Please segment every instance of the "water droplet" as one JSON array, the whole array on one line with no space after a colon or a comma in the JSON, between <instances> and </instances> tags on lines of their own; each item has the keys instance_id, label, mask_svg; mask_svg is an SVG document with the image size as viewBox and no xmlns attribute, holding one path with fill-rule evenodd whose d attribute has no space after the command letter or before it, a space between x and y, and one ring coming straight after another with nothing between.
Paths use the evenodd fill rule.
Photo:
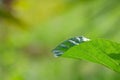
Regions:
<instances>
[{"instance_id":1,"label":"water droplet","mask_svg":"<svg viewBox=\"0 0 120 80\"><path fill-rule=\"evenodd\" d=\"M78 45L83 42L89 41L91 40L85 37L81 36L82 37L77 37L71 38L63 42L54 49L53 49L52 53L53 52L55 57L62 56L60 55L64 54L64 52L68 50L70 48L76 45Z\"/></svg>"}]
</instances>

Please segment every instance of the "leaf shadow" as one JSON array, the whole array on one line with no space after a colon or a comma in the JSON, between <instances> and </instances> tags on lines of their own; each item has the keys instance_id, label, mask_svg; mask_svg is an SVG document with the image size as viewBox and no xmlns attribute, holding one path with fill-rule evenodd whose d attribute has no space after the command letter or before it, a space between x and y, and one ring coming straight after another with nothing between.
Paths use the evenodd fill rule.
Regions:
<instances>
[{"instance_id":1,"label":"leaf shadow","mask_svg":"<svg viewBox=\"0 0 120 80\"><path fill-rule=\"evenodd\" d=\"M116 60L120 60L120 53L112 53L108 55L110 57Z\"/></svg>"}]
</instances>

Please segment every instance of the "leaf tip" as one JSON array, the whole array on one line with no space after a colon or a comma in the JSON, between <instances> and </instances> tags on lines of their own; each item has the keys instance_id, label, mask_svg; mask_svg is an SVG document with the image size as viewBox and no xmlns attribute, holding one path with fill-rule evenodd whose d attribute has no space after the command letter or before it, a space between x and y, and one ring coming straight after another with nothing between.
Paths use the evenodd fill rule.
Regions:
<instances>
[{"instance_id":1,"label":"leaf tip","mask_svg":"<svg viewBox=\"0 0 120 80\"><path fill-rule=\"evenodd\" d=\"M86 42L91 40L83 36L78 36L80 37L74 37L69 39L65 41L60 44L54 49L51 51L53 52L55 57L58 57L62 55L63 53L64 55L64 52L68 50L70 48L76 45L79 45L81 43Z\"/></svg>"}]
</instances>

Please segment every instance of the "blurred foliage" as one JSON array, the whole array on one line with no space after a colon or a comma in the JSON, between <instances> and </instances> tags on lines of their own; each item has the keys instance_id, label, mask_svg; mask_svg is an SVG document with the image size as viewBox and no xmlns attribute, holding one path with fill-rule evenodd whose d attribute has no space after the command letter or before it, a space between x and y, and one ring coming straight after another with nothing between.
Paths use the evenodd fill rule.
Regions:
<instances>
[{"instance_id":1,"label":"blurred foliage","mask_svg":"<svg viewBox=\"0 0 120 80\"><path fill-rule=\"evenodd\" d=\"M86 36L90 38L94 38L98 37L103 38L107 38L114 41L119 42L120 42L120 26L119 22L120 16L120 1L118 0L4 0L0 0L0 55L0 80L62 80L60 79L67 80L115 80L120 78L119 74L113 72L101 66L86 62L60 58L54 58L51 52L51 49L55 47L58 43L63 40L73 36L79 36L81 35ZM23 27L23 25L20 25L19 22L22 23L22 22L29 25L26 30L22 30L17 26ZM17 23L19 25L13 25Z\"/></svg>"},{"instance_id":2,"label":"blurred foliage","mask_svg":"<svg viewBox=\"0 0 120 80\"><path fill-rule=\"evenodd\" d=\"M0 2L1 2L0 6L1 4L0 9L0 17L1 21L11 24L12 23L17 24L18 27L18 25L22 27L23 26L25 26L25 23L16 17L15 16L17 15L12 14L13 12L11 8L11 5L13 4L11 4L13 0L1 0Z\"/></svg>"}]
</instances>

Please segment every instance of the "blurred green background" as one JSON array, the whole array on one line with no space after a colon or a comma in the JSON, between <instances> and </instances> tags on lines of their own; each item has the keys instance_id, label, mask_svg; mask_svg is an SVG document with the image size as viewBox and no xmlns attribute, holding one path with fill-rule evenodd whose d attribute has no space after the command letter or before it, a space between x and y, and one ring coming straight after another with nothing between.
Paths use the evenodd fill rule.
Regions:
<instances>
[{"instance_id":1,"label":"blurred green background","mask_svg":"<svg viewBox=\"0 0 120 80\"><path fill-rule=\"evenodd\" d=\"M120 78L120 74L110 70L100 65L88 62L87 61L77 60L66 58L55 58L52 53L51 50L57 46L60 42L71 37L76 36L85 36L92 39L97 38L103 38L111 40L111 41L120 42L120 0L0 0L0 80L119 80Z\"/></svg>"}]
</instances>

